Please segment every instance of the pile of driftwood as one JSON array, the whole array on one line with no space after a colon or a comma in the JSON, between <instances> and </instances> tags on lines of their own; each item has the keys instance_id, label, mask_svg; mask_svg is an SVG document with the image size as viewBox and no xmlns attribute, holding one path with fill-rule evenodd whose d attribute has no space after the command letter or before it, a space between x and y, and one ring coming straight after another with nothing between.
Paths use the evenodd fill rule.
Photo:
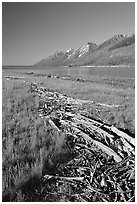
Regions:
<instances>
[{"instance_id":1,"label":"pile of driftwood","mask_svg":"<svg viewBox=\"0 0 137 204\"><path fill-rule=\"evenodd\" d=\"M49 174L44 176L45 182L53 182L56 187L60 189L62 185L65 185L66 196L69 196L69 201L101 201L99 202L108 201L114 202L123 201L135 201L135 165L134 167L135 159L135 139L113 126L109 126L103 122L93 119L87 115L85 105L87 103L92 106L92 102L88 101L73 99L59 93L46 90L46 88L40 86L36 83L31 83L31 90L35 92L39 95L40 102L39 103L39 116L44 119L45 125L49 125L57 131L60 132L65 132L71 139L73 141L76 157L64 164L60 164L58 167L58 174L54 175ZM62 192L57 191L53 193L59 197ZM53 192L49 192L52 197Z\"/></svg>"}]
</instances>

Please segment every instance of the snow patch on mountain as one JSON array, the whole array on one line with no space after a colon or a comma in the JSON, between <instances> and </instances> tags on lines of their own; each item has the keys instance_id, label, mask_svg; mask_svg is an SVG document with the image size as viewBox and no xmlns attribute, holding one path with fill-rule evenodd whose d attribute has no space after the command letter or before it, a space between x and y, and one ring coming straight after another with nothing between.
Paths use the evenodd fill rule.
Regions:
<instances>
[{"instance_id":1,"label":"snow patch on mountain","mask_svg":"<svg viewBox=\"0 0 137 204\"><path fill-rule=\"evenodd\" d=\"M84 55L85 54L90 52L90 50L94 49L97 45L90 42L89 41L86 45L82 46L75 50L71 48L72 49L67 50L66 53L69 53L67 59L74 58L78 58Z\"/></svg>"},{"instance_id":2,"label":"snow patch on mountain","mask_svg":"<svg viewBox=\"0 0 137 204\"><path fill-rule=\"evenodd\" d=\"M80 49L78 57L80 57L89 51L89 45L88 44L86 45Z\"/></svg>"},{"instance_id":3,"label":"snow patch on mountain","mask_svg":"<svg viewBox=\"0 0 137 204\"><path fill-rule=\"evenodd\" d=\"M66 52L67 53L71 53L75 50L73 48L69 48Z\"/></svg>"}]
</instances>

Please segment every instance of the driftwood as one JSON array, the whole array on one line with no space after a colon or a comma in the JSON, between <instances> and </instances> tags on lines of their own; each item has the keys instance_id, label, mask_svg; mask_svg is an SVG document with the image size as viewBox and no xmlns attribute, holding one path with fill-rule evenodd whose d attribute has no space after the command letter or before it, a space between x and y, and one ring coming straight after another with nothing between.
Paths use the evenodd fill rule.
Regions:
<instances>
[{"instance_id":1,"label":"driftwood","mask_svg":"<svg viewBox=\"0 0 137 204\"><path fill-rule=\"evenodd\" d=\"M84 177L65 177L57 176L49 175L45 175L44 178L48 180L53 178L56 179L64 180L71 181L77 181L82 182L84 179Z\"/></svg>"},{"instance_id":2,"label":"driftwood","mask_svg":"<svg viewBox=\"0 0 137 204\"><path fill-rule=\"evenodd\" d=\"M35 82L35 84L31 84L32 90L38 94L40 99L39 110L39 114L43 119L46 125L50 125L56 132L65 132L68 136L73 138L74 144L74 150L77 156L68 162L59 166L58 169L58 175L45 175L43 179L50 181L54 180L54 181L58 186L62 181L77 191L69 197L74 201L78 201L82 202L91 201L93 202L98 201L104 202L133 201L135 200L135 169L134 165L135 161L135 139L113 126L110 126L103 122L88 117L81 112L84 103L88 103L92 106L92 102L73 99L56 92L50 92L43 87L38 86Z\"/></svg>"}]
</instances>

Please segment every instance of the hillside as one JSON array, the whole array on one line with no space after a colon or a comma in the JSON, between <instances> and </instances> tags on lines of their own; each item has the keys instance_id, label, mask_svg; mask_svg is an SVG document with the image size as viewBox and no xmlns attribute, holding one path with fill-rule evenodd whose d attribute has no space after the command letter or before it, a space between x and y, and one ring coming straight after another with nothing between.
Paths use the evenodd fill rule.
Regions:
<instances>
[{"instance_id":1,"label":"hillside","mask_svg":"<svg viewBox=\"0 0 137 204\"><path fill-rule=\"evenodd\" d=\"M107 40L99 45L94 44L96 43L89 42L85 45L75 50L73 49L72 48L64 52L63 51L54 53L54 54L40 61L33 66L35 66L39 67L54 66L72 66L93 65L127 65L131 66L135 64L135 35L133 34L131 35L116 35L113 37Z\"/></svg>"}]
</instances>

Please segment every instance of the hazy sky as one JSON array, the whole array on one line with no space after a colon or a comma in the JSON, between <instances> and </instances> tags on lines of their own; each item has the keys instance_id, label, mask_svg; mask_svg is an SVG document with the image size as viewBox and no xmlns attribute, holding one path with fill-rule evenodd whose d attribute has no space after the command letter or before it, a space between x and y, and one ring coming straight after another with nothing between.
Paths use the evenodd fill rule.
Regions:
<instances>
[{"instance_id":1,"label":"hazy sky","mask_svg":"<svg viewBox=\"0 0 137 204\"><path fill-rule=\"evenodd\" d=\"M72 47L75 49L85 44L89 41L94 43L99 44L116 34L123 34L129 31L134 32L135 22L135 4L130 2L87 2L63 2L50 2L34 3L36 2L29 3L25 2L21 3L13 2L4 2L2 8L2 65L32 65L42 59L47 57L52 54L56 51L64 51Z\"/></svg>"}]
</instances>

